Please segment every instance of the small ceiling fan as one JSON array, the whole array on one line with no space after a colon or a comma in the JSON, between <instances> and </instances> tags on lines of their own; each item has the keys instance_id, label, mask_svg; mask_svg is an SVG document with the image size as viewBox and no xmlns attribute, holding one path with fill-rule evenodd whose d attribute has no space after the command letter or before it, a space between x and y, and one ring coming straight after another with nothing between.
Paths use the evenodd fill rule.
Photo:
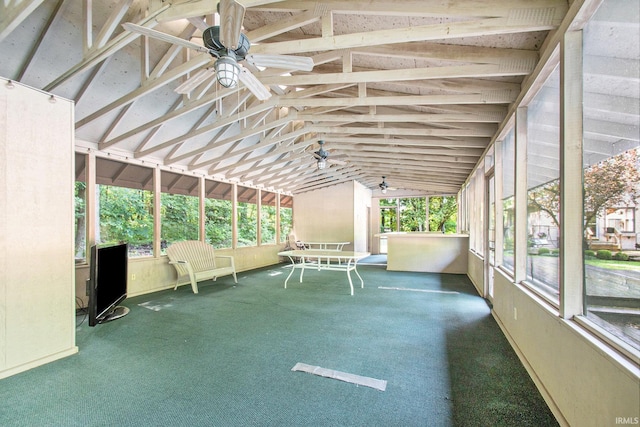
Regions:
<instances>
[{"instance_id":1,"label":"small ceiling fan","mask_svg":"<svg viewBox=\"0 0 640 427\"><path fill-rule=\"evenodd\" d=\"M386 181L385 180L386 176L382 176L382 182L378 185L383 195L387 193L387 190L396 190L396 188L390 187Z\"/></svg>"},{"instance_id":2,"label":"small ceiling fan","mask_svg":"<svg viewBox=\"0 0 640 427\"><path fill-rule=\"evenodd\" d=\"M270 67L291 70L312 71L314 64L310 57L285 55L248 54L251 45L249 40L241 31L246 8L234 0L221 0L218 4L218 10L220 17L220 25L205 28L202 34L204 46L155 30L132 23L122 24L126 30L209 54L215 58L213 66L201 70L175 89L177 93L188 93L209 78L214 74L221 85L228 88L233 87L240 81L260 100L267 100L271 95L268 89L246 68L241 66L239 62L244 61L257 67Z\"/></svg>"},{"instance_id":3,"label":"small ceiling fan","mask_svg":"<svg viewBox=\"0 0 640 427\"><path fill-rule=\"evenodd\" d=\"M325 169L328 161L334 163L345 166L346 162L338 160L332 159L328 159L330 153L324 149L324 140L319 140L318 143L320 147L318 150L313 153L315 158L317 161L317 168L320 170Z\"/></svg>"}]
</instances>

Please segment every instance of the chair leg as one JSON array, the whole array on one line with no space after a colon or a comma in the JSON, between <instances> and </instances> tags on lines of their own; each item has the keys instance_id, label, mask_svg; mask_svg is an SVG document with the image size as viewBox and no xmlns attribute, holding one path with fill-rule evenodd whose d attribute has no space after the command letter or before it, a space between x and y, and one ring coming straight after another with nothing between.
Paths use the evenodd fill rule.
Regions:
<instances>
[{"instance_id":1,"label":"chair leg","mask_svg":"<svg viewBox=\"0 0 640 427\"><path fill-rule=\"evenodd\" d=\"M195 280L191 280L191 286L194 294L198 294L198 289L197 282Z\"/></svg>"}]
</instances>

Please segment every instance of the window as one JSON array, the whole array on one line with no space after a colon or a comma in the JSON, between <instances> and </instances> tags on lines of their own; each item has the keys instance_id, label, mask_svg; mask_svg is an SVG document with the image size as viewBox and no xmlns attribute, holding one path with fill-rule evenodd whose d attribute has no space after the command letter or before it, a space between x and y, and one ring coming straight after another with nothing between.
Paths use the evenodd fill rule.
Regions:
<instances>
[{"instance_id":1,"label":"window","mask_svg":"<svg viewBox=\"0 0 640 427\"><path fill-rule=\"evenodd\" d=\"M261 244L276 244L276 200L277 194L272 192L262 191L261 194L260 229L261 233Z\"/></svg>"},{"instance_id":2,"label":"window","mask_svg":"<svg viewBox=\"0 0 640 427\"><path fill-rule=\"evenodd\" d=\"M86 260L86 182L76 181L74 194L75 202L75 256L76 262L80 262Z\"/></svg>"},{"instance_id":3,"label":"window","mask_svg":"<svg viewBox=\"0 0 640 427\"><path fill-rule=\"evenodd\" d=\"M456 196L432 196L427 198L421 197L390 199L380 199L380 232L393 232L397 231L408 232L443 231L450 233L455 233L457 229L457 201Z\"/></svg>"},{"instance_id":4,"label":"window","mask_svg":"<svg viewBox=\"0 0 640 427\"><path fill-rule=\"evenodd\" d=\"M237 247L253 246L257 246L257 229L258 223L257 200L257 190L247 187L237 186L237 218L238 238Z\"/></svg>"},{"instance_id":5,"label":"window","mask_svg":"<svg viewBox=\"0 0 640 427\"><path fill-rule=\"evenodd\" d=\"M604 211L604 215L606 227L604 229L607 234L612 228L614 233L629 233L633 234L635 231L635 208L632 207L626 206L614 207L606 207ZM596 230L600 230L599 226ZM629 183L627 180L627 186ZM630 203L634 203L631 200Z\"/></svg>"},{"instance_id":6,"label":"window","mask_svg":"<svg viewBox=\"0 0 640 427\"><path fill-rule=\"evenodd\" d=\"M484 194L485 188L484 166L480 165L475 172L471 181L470 207L471 216L476 220L471 221L471 225L470 248L480 255L484 254L485 219L485 192Z\"/></svg>"},{"instance_id":7,"label":"window","mask_svg":"<svg viewBox=\"0 0 640 427\"><path fill-rule=\"evenodd\" d=\"M560 182L559 178L560 166L559 162L560 144L560 118L559 69L557 65L550 76L528 106L527 133L527 198L528 204L527 227L528 232L526 264L527 282L554 301L559 301L559 259L558 255L559 241L559 212L560 202L559 198Z\"/></svg>"},{"instance_id":8,"label":"window","mask_svg":"<svg viewBox=\"0 0 640 427\"><path fill-rule=\"evenodd\" d=\"M163 254L171 243L187 240L199 240L199 200L198 193L199 179L195 177L163 171L161 173L162 192L161 197L161 249Z\"/></svg>"},{"instance_id":9,"label":"window","mask_svg":"<svg viewBox=\"0 0 640 427\"><path fill-rule=\"evenodd\" d=\"M640 88L638 71L640 67L640 49L637 41L640 36L638 3L605 0L583 31L583 104L584 132L583 141L584 225L585 249L584 253L585 297L584 315L593 322L640 351L640 319L633 301L640 297L637 262L627 260L628 254L633 254L640 243L637 196L640 192L640 176L638 159L640 155L640 118L638 108L640 104Z\"/></svg>"},{"instance_id":10,"label":"window","mask_svg":"<svg viewBox=\"0 0 640 427\"><path fill-rule=\"evenodd\" d=\"M406 198L398 199L400 223L400 231L407 232L427 231L427 222L426 199L422 197L420 198Z\"/></svg>"},{"instance_id":11,"label":"window","mask_svg":"<svg viewBox=\"0 0 640 427\"><path fill-rule=\"evenodd\" d=\"M515 169L515 147L514 130L509 131L501 145L502 161L502 219L503 235L502 250L503 266L506 270L514 272L514 245L515 223L515 201L514 197L515 191L515 181L514 177Z\"/></svg>"},{"instance_id":12,"label":"window","mask_svg":"<svg viewBox=\"0 0 640 427\"><path fill-rule=\"evenodd\" d=\"M232 209L233 185L210 180L205 180L205 209L204 213L205 217L205 241L216 248L232 248Z\"/></svg>"},{"instance_id":13,"label":"window","mask_svg":"<svg viewBox=\"0 0 640 427\"><path fill-rule=\"evenodd\" d=\"M293 225L293 198L290 196L280 195L280 243L283 243L287 241L289 234L291 234Z\"/></svg>"},{"instance_id":14,"label":"window","mask_svg":"<svg viewBox=\"0 0 640 427\"><path fill-rule=\"evenodd\" d=\"M139 166L101 158L96 158L97 203L98 225L96 229L96 242L104 244L129 243L129 257L153 256L153 207L154 201L152 189L152 182L153 170Z\"/></svg>"},{"instance_id":15,"label":"window","mask_svg":"<svg viewBox=\"0 0 640 427\"><path fill-rule=\"evenodd\" d=\"M395 232L399 230L398 219L398 199L392 198L394 199L379 199L380 211L380 232Z\"/></svg>"},{"instance_id":16,"label":"window","mask_svg":"<svg viewBox=\"0 0 640 427\"><path fill-rule=\"evenodd\" d=\"M429 224L429 231L436 231L446 233L455 233L457 229L457 200L455 196L432 196L428 198L429 202L428 220Z\"/></svg>"},{"instance_id":17,"label":"window","mask_svg":"<svg viewBox=\"0 0 640 427\"><path fill-rule=\"evenodd\" d=\"M464 233L469 233L470 231L469 220L470 216L469 207L470 206L469 199L469 193L471 192L470 187L470 182L463 187L461 197L461 202L462 206L461 213L462 216L461 221L461 228Z\"/></svg>"},{"instance_id":18,"label":"window","mask_svg":"<svg viewBox=\"0 0 640 427\"><path fill-rule=\"evenodd\" d=\"M86 261L86 201L85 160L86 156L75 152L76 178L74 189L75 223L75 259L76 263L80 263Z\"/></svg>"}]
</instances>

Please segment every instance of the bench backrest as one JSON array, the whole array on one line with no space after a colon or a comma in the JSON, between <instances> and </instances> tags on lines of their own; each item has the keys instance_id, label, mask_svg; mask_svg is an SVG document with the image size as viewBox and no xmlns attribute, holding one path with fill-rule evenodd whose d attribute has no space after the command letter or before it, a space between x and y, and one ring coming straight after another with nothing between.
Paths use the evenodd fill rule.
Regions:
<instances>
[{"instance_id":1,"label":"bench backrest","mask_svg":"<svg viewBox=\"0 0 640 427\"><path fill-rule=\"evenodd\" d=\"M214 247L204 242L191 240L172 243L167 249L167 254L171 262L184 261L189 262L195 272L204 271L216 268L215 259L215 252ZM187 274L186 268L176 264L176 269L182 274Z\"/></svg>"}]
</instances>

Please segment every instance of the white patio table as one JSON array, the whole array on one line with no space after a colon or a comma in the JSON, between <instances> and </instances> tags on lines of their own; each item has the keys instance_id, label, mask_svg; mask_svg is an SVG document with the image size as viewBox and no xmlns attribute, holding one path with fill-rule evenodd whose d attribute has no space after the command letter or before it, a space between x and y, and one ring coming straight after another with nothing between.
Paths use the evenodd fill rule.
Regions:
<instances>
[{"instance_id":1,"label":"white patio table","mask_svg":"<svg viewBox=\"0 0 640 427\"><path fill-rule=\"evenodd\" d=\"M296 250L279 252L278 256L288 257L291 262L291 270L283 285L286 290L288 280L296 269L300 269L300 283L302 283L305 268L318 270L345 271L349 280L351 295L354 295L354 291L352 279L350 274L353 270L360 280L362 289L364 286L364 282L357 270L357 262L362 259L370 256L370 253L364 252L325 250L310 249L308 250ZM329 259L337 259L339 263L331 263Z\"/></svg>"}]
</instances>

